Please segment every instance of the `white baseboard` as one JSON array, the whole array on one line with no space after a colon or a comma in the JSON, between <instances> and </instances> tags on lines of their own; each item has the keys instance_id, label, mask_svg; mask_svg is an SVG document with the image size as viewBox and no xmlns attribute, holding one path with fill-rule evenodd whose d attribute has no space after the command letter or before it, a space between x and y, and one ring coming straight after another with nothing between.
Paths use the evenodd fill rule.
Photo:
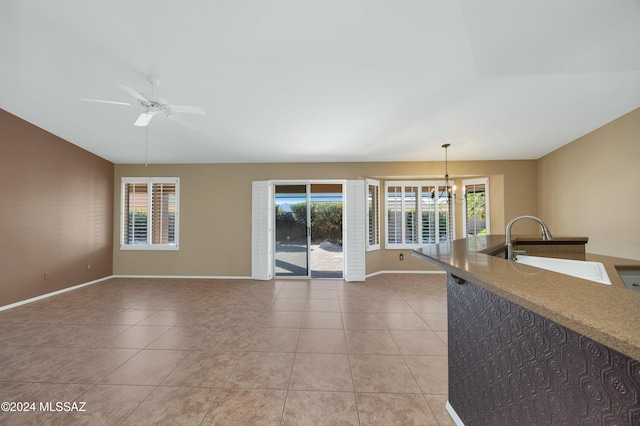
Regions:
<instances>
[{"instance_id":1,"label":"white baseboard","mask_svg":"<svg viewBox=\"0 0 640 426\"><path fill-rule=\"evenodd\" d=\"M50 297L70 291L80 288L98 283L112 278L114 276L108 276L96 280L81 284L59 290L24 300L17 302L8 305L0 306L0 311L2 311L33 302Z\"/></svg>"},{"instance_id":2,"label":"white baseboard","mask_svg":"<svg viewBox=\"0 0 640 426\"><path fill-rule=\"evenodd\" d=\"M457 426L465 426L464 424L451 405L447 399L446 406L445 404L446 409L452 418L454 422Z\"/></svg>"},{"instance_id":3,"label":"white baseboard","mask_svg":"<svg viewBox=\"0 0 640 426\"><path fill-rule=\"evenodd\" d=\"M232 280L237 279L250 280L254 278L247 276L200 276L178 275L113 275L112 278L129 278L133 279L135 278L168 279L227 279Z\"/></svg>"}]
</instances>

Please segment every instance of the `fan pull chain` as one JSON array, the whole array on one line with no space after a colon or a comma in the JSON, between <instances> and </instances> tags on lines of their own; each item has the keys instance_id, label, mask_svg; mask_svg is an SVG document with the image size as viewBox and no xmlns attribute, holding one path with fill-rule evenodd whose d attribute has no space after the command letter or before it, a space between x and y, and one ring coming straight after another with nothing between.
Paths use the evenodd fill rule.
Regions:
<instances>
[{"instance_id":1,"label":"fan pull chain","mask_svg":"<svg viewBox=\"0 0 640 426\"><path fill-rule=\"evenodd\" d=\"M145 167L149 166L148 165L148 137L149 117L148 113L149 109L147 107L145 111L147 122L145 128ZM152 95L154 94L154 90L156 85L155 80L151 78L151 76L150 75L149 80L149 81L151 85L151 91Z\"/></svg>"},{"instance_id":2,"label":"fan pull chain","mask_svg":"<svg viewBox=\"0 0 640 426\"><path fill-rule=\"evenodd\" d=\"M149 166L148 165L148 122L147 125L145 127L145 167ZM148 109L147 107L146 112L148 114ZM148 115L147 116L148 119Z\"/></svg>"}]
</instances>

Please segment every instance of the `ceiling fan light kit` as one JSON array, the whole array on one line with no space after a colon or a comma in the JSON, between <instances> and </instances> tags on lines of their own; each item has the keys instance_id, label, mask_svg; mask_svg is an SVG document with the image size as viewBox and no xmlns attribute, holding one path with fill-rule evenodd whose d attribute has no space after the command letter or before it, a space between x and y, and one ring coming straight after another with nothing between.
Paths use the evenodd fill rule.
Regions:
<instances>
[{"instance_id":1,"label":"ceiling fan light kit","mask_svg":"<svg viewBox=\"0 0 640 426\"><path fill-rule=\"evenodd\" d=\"M147 126L153 117L156 113L157 112L143 112L138 118L134 124L136 126Z\"/></svg>"}]
</instances>

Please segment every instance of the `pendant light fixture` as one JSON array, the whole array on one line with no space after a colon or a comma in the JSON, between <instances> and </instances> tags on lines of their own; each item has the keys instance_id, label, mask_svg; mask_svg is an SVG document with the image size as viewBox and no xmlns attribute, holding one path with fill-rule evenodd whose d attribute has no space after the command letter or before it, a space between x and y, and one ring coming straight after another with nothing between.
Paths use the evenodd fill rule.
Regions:
<instances>
[{"instance_id":1,"label":"pendant light fixture","mask_svg":"<svg viewBox=\"0 0 640 426\"><path fill-rule=\"evenodd\" d=\"M445 191L447 191L447 232L450 242L453 238L453 229L454 231L453 217L455 201L455 194L449 180L448 167L448 148L452 145L449 143L444 143L441 147L445 149L445 172L444 176L445 186Z\"/></svg>"}]
</instances>

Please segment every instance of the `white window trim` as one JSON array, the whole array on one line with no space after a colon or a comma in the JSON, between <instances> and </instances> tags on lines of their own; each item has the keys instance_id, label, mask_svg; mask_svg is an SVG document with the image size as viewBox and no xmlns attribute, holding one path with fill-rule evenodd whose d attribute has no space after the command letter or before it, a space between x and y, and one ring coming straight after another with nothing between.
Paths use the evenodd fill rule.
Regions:
<instances>
[{"instance_id":1,"label":"white window trim","mask_svg":"<svg viewBox=\"0 0 640 426\"><path fill-rule=\"evenodd\" d=\"M462 186L464 191L463 198L464 201L463 206L464 219L463 222L463 236L467 236L467 208L466 201L467 203L466 190L467 186L472 185L478 185L485 184L485 195L486 203L485 207L486 221L486 226L487 234L490 234L490 203L489 180L488 176L483 178L467 179L462 181Z\"/></svg>"},{"instance_id":2,"label":"white window trim","mask_svg":"<svg viewBox=\"0 0 640 426\"><path fill-rule=\"evenodd\" d=\"M414 186L421 187L426 186L445 187L445 181L441 180L425 180L423 181L385 181L384 188L384 212L381 216L385 217L385 233L384 237L385 249L389 250L400 249L412 249L422 247L430 244L421 242L415 243L389 243L388 238L388 228L387 213L389 208L388 203L388 187L398 186L402 187L402 199L404 199L405 187L410 186ZM451 230L453 235L448 236L450 240L455 239L455 225L456 221L455 214L455 209L452 202L451 211L451 219L452 223ZM403 241L405 237L405 230L406 224L403 218L401 233ZM418 235L421 235L422 222L418 220ZM439 235L439 221L436 221L436 235ZM402 203L401 213L401 217L404 218L404 203ZM421 217L421 210L420 203L418 203L418 217ZM453 188L453 182L450 182L450 186Z\"/></svg>"},{"instance_id":3,"label":"white window trim","mask_svg":"<svg viewBox=\"0 0 640 426\"><path fill-rule=\"evenodd\" d=\"M380 250L381 246L380 241L383 237L381 232L380 213L381 209L380 208L381 203L380 200L382 196L380 188L380 181L378 180L367 178L365 184L365 221L367 229L366 230L366 252L371 251ZM373 208L377 213L377 222L374 224L376 228L372 230L370 224L371 224L369 208L369 187L377 187L377 195L378 193L377 204ZM377 244L371 244L370 239L372 232L376 234L376 230L378 239Z\"/></svg>"},{"instance_id":4,"label":"white window trim","mask_svg":"<svg viewBox=\"0 0 640 426\"><path fill-rule=\"evenodd\" d=\"M120 210L120 249L138 251L142 250L175 251L179 251L179 233L180 211L180 177L121 177ZM174 183L176 186L176 199L175 228L174 235L175 243L171 244L153 244L149 243L145 244L125 244L124 240L125 218L128 212L124 202L125 185L130 184L140 184L145 183L148 185L159 183ZM148 194L148 206L152 206L151 198L152 192L149 187ZM148 229L151 230L152 215L148 214L147 218L148 224ZM152 232L148 230L148 241Z\"/></svg>"}]
</instances>

